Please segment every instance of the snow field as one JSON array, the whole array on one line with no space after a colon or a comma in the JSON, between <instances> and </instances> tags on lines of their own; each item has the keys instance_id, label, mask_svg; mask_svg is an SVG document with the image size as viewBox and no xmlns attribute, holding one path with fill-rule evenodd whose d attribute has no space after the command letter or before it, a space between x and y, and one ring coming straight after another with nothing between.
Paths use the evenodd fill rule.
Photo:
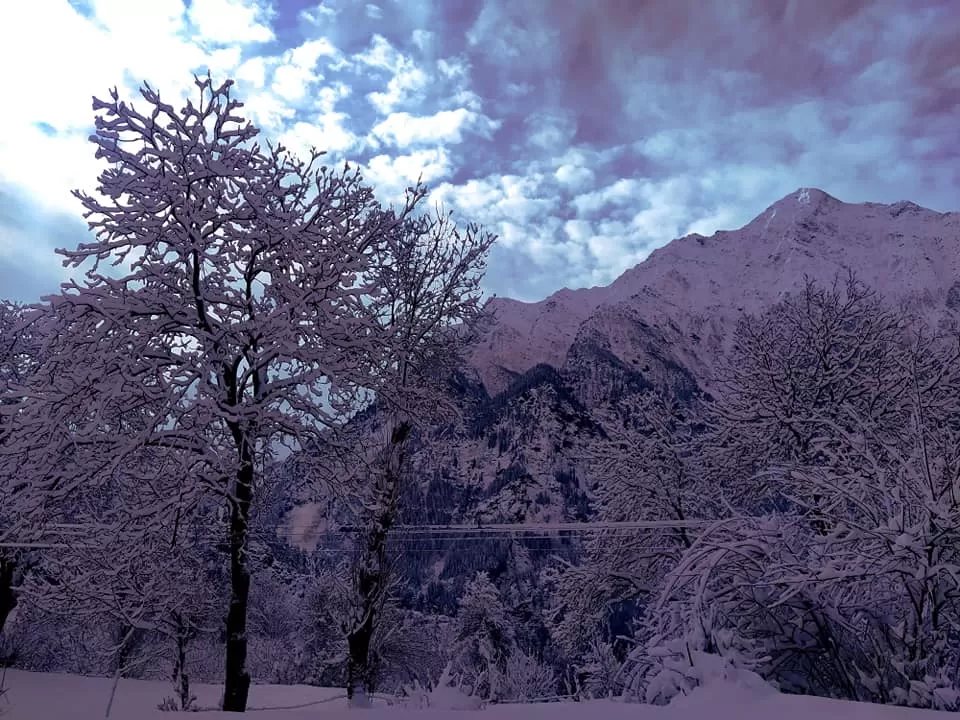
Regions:
<instances>
[{"instance_id":1,"label":"snow field","mask_svg":"<svg viewBox=\"0 0 960 720\"><path fill-rule=\"evenodd\" d=\"M493 720L810 720L947 720L948 713L780 694L776 691L716 681L665 707L623 703L609 700L583 702L491 705L479 710L453 709L463 707L462 698L454 697L454 692L434 694L432 707L419 709L388 704L387 698L378 698L373 708L366 710L348 709L343 689L302 686L253 685L247 715L254 720L336 720L362 717L371 720L426 720L475 717ZM0 716L4 720L96 720L103 719L113 680L52 673L36 673L8 670L5 677L6 692L0 699ZM193 718L197 720L236 720L237 714L212 710L199 712L164 712L156 707L171 691L169 684L160 681L120 680L110 716L111 720L124 720ZM220 686L198 684L195 690L200 708L214 708L219 701Z\"/></svg>"}]
</instances>

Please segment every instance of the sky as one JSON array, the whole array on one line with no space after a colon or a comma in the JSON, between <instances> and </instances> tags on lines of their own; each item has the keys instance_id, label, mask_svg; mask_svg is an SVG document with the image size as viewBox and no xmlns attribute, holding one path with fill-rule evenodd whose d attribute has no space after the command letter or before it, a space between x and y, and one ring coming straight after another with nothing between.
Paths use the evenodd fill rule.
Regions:
<instances>
[{"instance_id":1,"label":"sky","mask_svg":"<svg viewBox=\"0 0 960 720\"><path fill-rule=\"evenodd\" d=\"M9 0L0 9L0 296L29 302L56 290L67 274L53 248L74 246L90 238L71 188L94 189L102 164L93 157L91 99L117 85L123 98L136 100L139 83L148 81L167 99L186 97L196 72L234 80L246 114L265 134L298 152L326 148L329 164L356 163L384 202L395 201L420 174L431 190L430 200L499 235L488 268L485 291L530 302L561 289L605 285L674 237L740 227L785 195L801 187L818 187L846 202L910 200L938 211L960 210L960 14L956 0L380 0Z\"/></svg>"}]
</instances>

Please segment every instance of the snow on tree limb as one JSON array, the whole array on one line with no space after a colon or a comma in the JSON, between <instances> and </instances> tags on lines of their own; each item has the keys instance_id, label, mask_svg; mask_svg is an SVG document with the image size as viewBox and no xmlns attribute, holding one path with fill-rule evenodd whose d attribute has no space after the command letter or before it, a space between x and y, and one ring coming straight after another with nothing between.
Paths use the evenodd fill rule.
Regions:
<instances>
[{"instance_id":1,"label":"snow on tree limb","mask_svg":"<svg viewBox=\"0 0 960 720\"><path fill-rule=\"evenodd\" d=\"M281 442L294 449L314 448L373 398L393 398L397 367L425 373L444 327L470 319L478 280L474 272L493 239L470 227L462 236L442 219L414 218L414 211L427 192L421 184L409 189L403 207L384 211L356 169L320 166L321 152L301 161L279 146L256 144L258 130L236 113L243 105L231 96L231 81L216 87L210 78L196 78L199 100L176 110L147 84L140 90L146 109L121 100L115 88L107 100L94 100L96 156L110 165L99 174L96 194L75 191L96 239L61 252L68 267L86 267L83 283L72 281L44 301L57 326L51 341L56 350L24 390L16 411L17 422L0 459L4 467L21 466L33 483L21 507L37 521L68 516L69 498L95 496L118 478L148 484L150 474L136 461L151 457L153 471L181 478L185 487L175 497L140 505L137 512L170 518L213 500L226 501L231 579L225 709L244 709L247 690L245 617L250 578L246 563L246 543L257 478L274 459L274 450ZM407 252L418 256L426 275L410 274ZM411 236L434 242L409 245Z\"/></svg>"}]
</instances>

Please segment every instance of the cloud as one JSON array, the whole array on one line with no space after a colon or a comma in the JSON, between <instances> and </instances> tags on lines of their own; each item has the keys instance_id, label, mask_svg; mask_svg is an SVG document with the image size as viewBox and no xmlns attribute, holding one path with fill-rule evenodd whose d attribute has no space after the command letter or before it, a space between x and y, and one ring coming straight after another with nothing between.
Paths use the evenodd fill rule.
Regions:
<instances>
[{"instance_id":1,"label":"cloud","mask_svg":"<svg viewBox=\"0 0 960 720\"><path fill-rule=\"evenodd\" d=\"M323 74L316 69L321 57L339 58L341 53L326 39L322 38L309 40L292 49L285 51L273 73L272 92L291 103L300 100L310 88L323 80Z\"/></svg>"},{"instance_id":2,"label":"cloud","mask_svg":"<svg viewBox=\"0 0 960 720\"><path fill-rule=\"evenodd\" d=\"M141 6L115 0L95 0L83 14L67 2L16 3L0 17L0 65L15 68L29 58L30 73L11 72L4 75L2 93L15 104L16 111L0 113L0 179L17 183L46 207L76 212L77 207L69 192L76 187L90 187L100 167L87 140L92 124L91 96L105 97L110 87L119 86L126 97L136 99L134 90L142 80L148 80L169 101L180 102L194 93L191 72L210 70L222 78L239 64L242 47L222 45L228 36L241 43L251 39L249 28L242 33L227 32L237 20L229 19L215 27L208 14L219 6L198 2L188 12L180 0L159 0ZM266 12L254 5L228 5L246 19L265 17ZM41 138L36 135L37 122L49 125L57 133ZM35 46L40 38L47 52L37 52ZM216 43L212 51L197 43Z\"/></svg>"},{"instance_id":3,"label":"cloud","mask_svg":"<svg viewBox=\"0 0 960 720\"><path fill-rule=\"evenodd\" d=\"M245 93L244 98L244 117L248 119L264 132L273 135L283 132L295 118L297 114L296 108L292 107L282 99L268 91L253 93Z\"/></svg>"},{"instance_id":4,"label":"cloud","mask_svg":"<svg viewBox=\"0 0 960 720\"><path fill-rule=\"evenodd\" d=\"M465 216L490 225L501 225L505 223L526 228L534 221L543 221L560 203L554 192L549 192L548 178L540 174L516 175L506 174L471 179L460 186L447 183L436 186L433 197L458 209ZM522 242L522 237L506 231L501 233L503 242L508 245Z\"/></svg>"},{"instance_id":5,"label":"cloud","mask_svg":"<svg viewBox=\"0 0 960 720\"><path fill-rule=\"evenodd\" d=\"M301 157L306 158L311 148L332 153L343 153L356 145L359 138L346 127L349 116L343 113L329 112L322 113L303 121L297 121L286 131L279 136L279 141L285 146Z\"/></svg>"},{"instance_id":6,"label":"cloud","mask_svg":"<svg viewBox=\"0 0 960 720\"><path fill-rule=\"evenodd\" d=\"M578 190L593 184L595 177L594 171L587 167L579 166L568 164L564 164L557 168L554 174L558 182L568 190Z\"/></svg>"},{"instance_id":7,"label":"cloud","mask_svg":"<svg viewBox=\"0 0 960 720\"><path fill-rule=\"evenodd\" d=\"M234 74L234 79L251 87L258 89L262 89L265 85L267 72L265 58L261 56L252 57L240 64Z\"/></svg>"},{"instance_id":8,"label":"cloud","mask_svg":"<svg viewBox=\"0 0 960 720\"><path fill-rule=\"evenodd\" d=\"M365 181L373 185L378 192L378 198L388 203L402 204L406 188L415 185L418 179L428 185L446 177L451 173L452 167L451 158L444 148L419 149L407 155L391 156L383 154L372 157L366 163L362 172Z\"/></svg>"},{"instance_id":9,"label":"cloud","mask_svg":"<svg viewBox=\"0 0 960 720\"><path fill-rule=\"evenodd\" d=\"M611 206L623 206L635 204L642 184L637 180L629 178L621 178L609 185L594 191L575 196L572 203L579 214L594 214Z\"/></svg>"},{"instance_id":10,"label":"cloud","mask_svg":"<svg viewBox=\"0 0 960 720\"><path fill-rule=\"evenodd\" d=\"M228 45L232 44L265 43L276 38L269 24L270 16L269 6L262 5L253 0L191 0L187 14L190 21L204 41ZM130 3L125 3L129 8L134 6Z\"/></svg>"},{"instance_id":11,"label":"cloud","mask_svg":"<svg viewBox=\"0 0 960 720\"><path fill-rule=\"evenodd\" d=\"M564 148L573 140L576 130L575 120L568 114L538 112L532 114L526 118L525 123L529 132L528 139L529 143L541 149L551 151Z\"/></svg>"},{"instance_id":12,"label":"cloud","mask_svg":"<svg viewBox=\"0 0 960 720\"><path fill-rule=\"evenodd\" d=\"M400 52L381 35L374 35L368 49L355 56L355 60L370 71L387 72L390 78L384 91L373 91L366 96L380 114L387 115L399 106L407 102L419 100L429 81L429 75L409 57Z\"/></svg>"},{"instance_id":13,"label":"cloud","mask_svg":"<svg viewBox=\"0 0 960 720\"><path fill-rule=\"evenodd\" d=\"M608 0L602 9L576 2L559 14L552 0L481 0L475 3L434 3L418 0L276 2L265 0L168 0L134 3L123 0L36 0L0 5L0 66L30 70L0 77L5 106L0 116L0 187L7 189L0 217L6 280L12 263L54 263L35 277L61 273L47 250L18 249L40 235L79 238L62 219L80 211L69 189L92 186L103 164L93 158L91 98L116 85L124 98L139 102L135 88L146 79L172 104L195 95L191 72L235 77L244 115L261 127L264 139L279 140L299 154L313 146L359 165L385 201L396 201L421 172L435 190L432 197L502 236L489 265L487 289L533 300L559 288L605 283L677 235L741 226L773 201L801 186L817 186L846 201L910 199L938 210L960 209L960 143L956 143L956 117L960 116L960 16L947 0L841 0L817 4L786 0L703 3L698 0Z\"/></svg>"},{"instance_id":14,"label":"cloud","mask_svg":"<svg viewBox=\"0 0 960 720\"><path fill-rule=\"evenodd\" d=\"M422 52L426 52L434 41L435 33L419 28L413 31L411 35L412 43Z\"/></svg>"},{"instance_id":15,"label":"cloud","mask_svg":"<svg viewBox=\"0 0 960 720\"><path fill-rule=\"evenodd\" d=\"M0 286L4 298L27 302L36 301L40 295L55 292L61 283L68 279L69 273L62 267L62 258L54 253L55 247L72 247L81 242L89 240L86 224L76 213L69 213L37 204L27 190L0 182Z\"/></svg>"},{"instance_id":16,"label":"cloud","mask_svg":"<svg viewBox=\"0 0 960 720\"><path fill-rule=\"evenodd\" d=\"M317 26L326 26L336 18L339 10L322 1L310 7L299 10L298 18L310 24Z\"/></svg>"},{"instance_id":17,"label":"cloud","mask_svg":"<svg viewBox=\"0 0 960 720\"><path fill-rule=\"evenodd\" d=\"M392 143L401 148L419 144L450 143L460 143L465 132L474 132L489 139L500 124L478 113L462 108L454 110L444 110L429 116L416 117L405 112L393 113L373 127L372 133L375 138Z\"/></svg>"}]
</instances>

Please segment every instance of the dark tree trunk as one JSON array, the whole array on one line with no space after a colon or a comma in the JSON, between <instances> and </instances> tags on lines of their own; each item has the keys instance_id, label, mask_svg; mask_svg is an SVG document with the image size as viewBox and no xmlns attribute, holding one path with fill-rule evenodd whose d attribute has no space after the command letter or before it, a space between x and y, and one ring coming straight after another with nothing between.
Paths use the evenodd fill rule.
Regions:
<instances>
[{"instance_id":1,"label":"dark tree trunk","mask_svg":"<svg viewBox=\"0 0 960 720\"><path fill-rule=\"evenodd\" d=\"M121 678L127 678L131 663L131 655L135 645L137 633L136 628L122 623L118 629L118 641L116 657L116 665L115 670Z\"/></svg>"},{"instance_id":2,"label":"dark tree trunk","mask_svg":"<svg viewBox=\"0 0 960 720\"><path fill-rule=\"evenodd\" d=\"M247 566L246 545L250 505L252 499L254 472L252 453L247 437L243 435L239 440L241 464L238 472L230 516L230 563L231 597L226 622L226 671L223 704L223 711L245 712L251 679L246 667L247 649L246 625L250 583L250 574Z\"/></svg>"},{"instance_id":3,"label":"dark tree trunk","mask_svg":"<svg viewBox=\"0 0 960 720\"><path fill-rule=\"evenodd\" d=\"M347 692L349 704L366 705L374 691L372 674L370 664L370 648L374 626L374 620L372 612L368 614L364 621L347 636L349 654L348 665Z\"/></svg>"},{"instance_id":4,"label":"dark tree trunk","mask_svg":"<svg viewBox=\"0 0 960 720\"><path fill-rule=\"evenodd\" d=\"M180 617L174 616L177 623L176 638L176 653L172 675L172 682L180 702L180 710L190 710L192 703L192 699L190 695L190 685L186 667L188 646L194 635L192 628L183 623Z\"/></svg>"},{"instance_id":5,"label":"dark tree trunk","mask_svg":"<svg viewBox=\"0 0 960 720\"><path fill-rule=\"evenodd\" d=\"M376 689L376 669L371 653L371 644L380 619L380 612L385 596L389 579L386 544L389 530L395 519L399 495L400 473L405 458L403 448L411 430L409 423L403 422L393 429L391 440L391 453L376 488L376 509L372 518L369 533L358 564L356 586L359 603L359 621L347 632L348 654L348 672L347 687L348 701L352 704L361 705Z\"/></svg>"},{"instance_id":6,"label":"dark tree trunk","mask_svg":"<svg viewBox=\"0 0 960 720\"><path fill-rule=\"evenodd\" d=\"M393 510L378 514L373 520L374 524L360 560L356 578L356 588L359 601L358 613L360 620L347 632L348 654L348 668L347 691L349 703L359 705L364 704L361 699L370 696L375 690L375 670L370 653L373 636L380 619L379 611L386 588L388 569L386 565L386 542L388 529L393 519Z\"/></svg>"},{"instance_id":7,"label":"dark tree trunk","mask_svg":"<svg viewBox=\"0 0 960 720\"><path fill-rule=\"evenodd\" d=\"M14 588L17 563L15 560L7 559L0 559L0 632L2 632L6 621L9 615L17 605L17 597Z\"/></svg>"}]
</instances>

